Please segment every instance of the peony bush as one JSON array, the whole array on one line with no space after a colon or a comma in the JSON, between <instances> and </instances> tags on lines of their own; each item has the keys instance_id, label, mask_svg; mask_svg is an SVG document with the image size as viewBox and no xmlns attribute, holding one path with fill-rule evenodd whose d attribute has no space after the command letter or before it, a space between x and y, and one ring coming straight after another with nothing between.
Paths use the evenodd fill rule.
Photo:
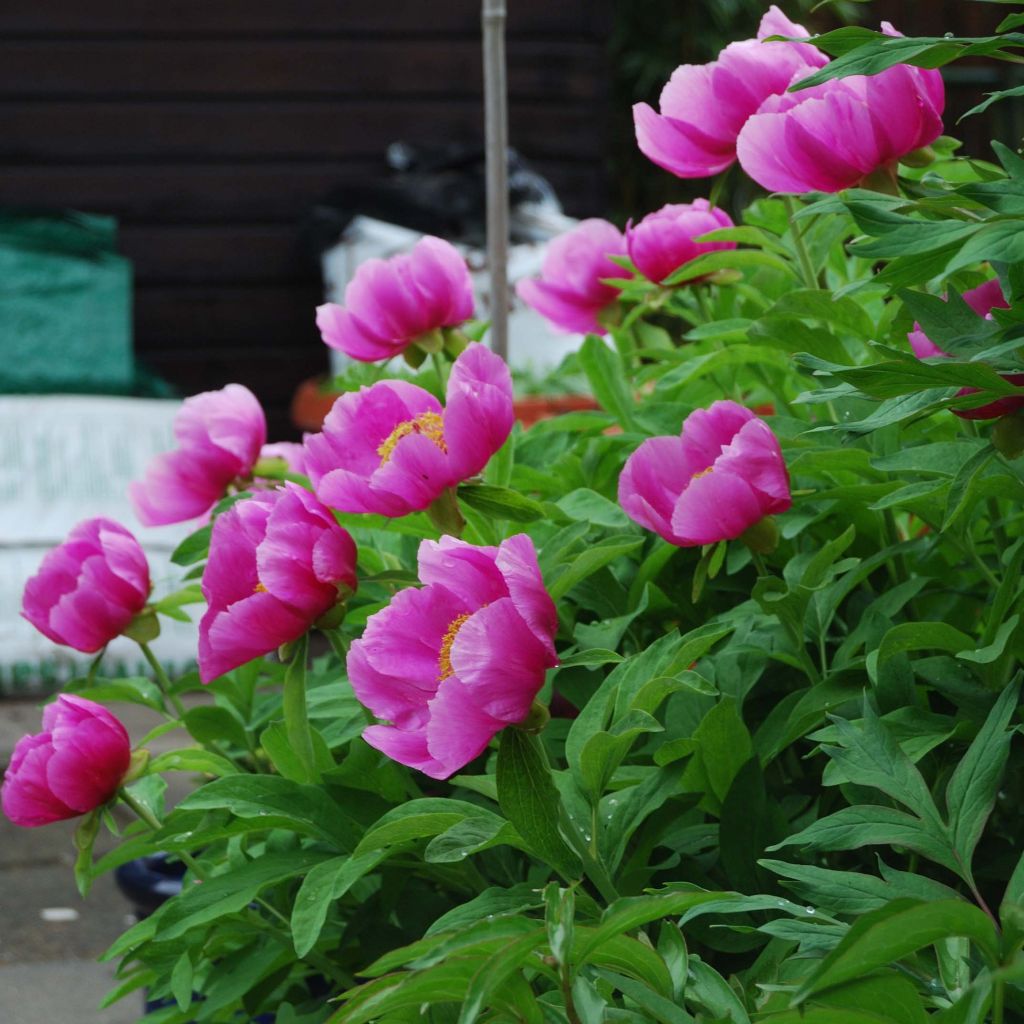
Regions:
<instances>
[{"instance_id":1,"label":"peony bush","mask_svg":"<svg viewBox=\"0 0 1024 1024\"><path fill-rule=\"evenodd\" d=\"M146 990L153 1023L276 1021L280 1024L691 1022L745 1024L999 1024L1024 1019L1024 834L1019 697L1024 630L1024 158L994 142L999 164L963 155L943 130L941 65L978 54L1019 59L1021 15L1009 14L993 38L906 38L892 30L844 29L814 37L771 7L756 39L733 43L710 65L679 68L655 110L636 108L637 145L658 165L685 179L744 172L773 193L729 214L709 195L641 216L626 231L589 219L552 245L541 276L518 293L559 328L592 332L563 373L585 376L600 408L517 426L510 370L479 341L464 266L440 239L361 269L340 306L318 310L324 341L367 363L401 354L417 374L352 375L321 431L298 448L266 444L263 414L240 386L190 399L179 418L178 450L160 457L133 494L144 523L195 520L196 530L174 553L182 588L155 600L145 559L126 527L93 519L47 556L25 593L24 615L53 641L98 654L90 671L43 711L43 732L21 741L3 780L3 811L26 828L76 816L79 888L133 858L161 853L184 874L182 891L115 941L120 997ZM148 648L161 620L201 603L196 670L170 680ZM102 704L128 700L154 707L181 748L154 757ZM153 680L104 678L101 647L120 633L136 639L153 668ZM118 803L135 816L113 851L96 858L92 845ZM167 773L188 772L196 786L175 808L164 804Z\"/></svg>"}]
</instances>

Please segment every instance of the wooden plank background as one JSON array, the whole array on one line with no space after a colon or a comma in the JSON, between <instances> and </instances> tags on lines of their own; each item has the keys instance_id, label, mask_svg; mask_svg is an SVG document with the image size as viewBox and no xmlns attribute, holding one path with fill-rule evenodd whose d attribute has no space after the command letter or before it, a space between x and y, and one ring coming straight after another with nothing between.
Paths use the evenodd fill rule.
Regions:
<instances>
[{"instance_id":1,"label":"wooden plank background","mask_svg":"<svg viewBox=\"0 0 1024 1024\"><path fill-rule=\"evenodd\" d=\"M136 265L135 324L137 355L185 393L238 380L252 387L266 404L273 436L288 436L287 403L298 381L326 368L326 356L312 322L321 286L297 251L298 224L316 201L338 183L370 181L383 173L383 150L394 140L480 142L482 122L478 0L385 0L376 4L322 0L5 0L0 5L0 204L69 207L118 216L123 250ZM512 143L555 183L570 213L581 215L605 212L609 0L515 0L510 4L509 67Z\"/></svg>"}]
</instances>

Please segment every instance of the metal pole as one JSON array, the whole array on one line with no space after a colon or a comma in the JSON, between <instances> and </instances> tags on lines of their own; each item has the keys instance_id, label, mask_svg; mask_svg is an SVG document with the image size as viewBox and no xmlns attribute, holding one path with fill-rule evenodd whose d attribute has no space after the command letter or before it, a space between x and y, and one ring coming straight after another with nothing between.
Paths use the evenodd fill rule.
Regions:
<instances>
[{"instance_id":1,"label":"metal pole","mask_svg":"<svg viewBox=\"0 0 1024 1024\"><path fill-rule=\"evenodd\" d=\"M508 358L508 319L509 297L507 264L509 232L507 85L506 74L505 41L506 8L504 0L482 0L482 10L487 211L487 257L490 276L492 317L490 335L492 349L503 358Z\"/></svg>"}]
</instances>

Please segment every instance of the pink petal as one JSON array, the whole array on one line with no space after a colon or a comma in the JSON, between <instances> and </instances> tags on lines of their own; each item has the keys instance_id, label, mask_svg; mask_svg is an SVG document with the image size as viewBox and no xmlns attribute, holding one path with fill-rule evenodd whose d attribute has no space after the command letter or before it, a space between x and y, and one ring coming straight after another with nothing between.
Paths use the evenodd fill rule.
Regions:
<instances>
[{"instance_id":1,"label":"pink petal","mask_svg":"<svg viewBox=\"0 0 1024 1024\"><path fill-rule=\"evenodd\" d=\"M545 586L540 570L536 550L531 539L526 534L517 534L500 543L495 563L505 579L509 595L516 610L540 642L546 653L545 667L553 667L558 663L555 655L554 638L558 628L558 618L556 608Z\"/></svg>"},{"instance_id":2,"label":"pink petal","mask_svg":"<svg viewBox=\"0 0 1024 1024\"><path fill-rule=\"evenodd\" d=\"M463 602L466 608L474 609L509 595L505 579L495 562L499 548L471 544L449 536L442 536L439 541L423 540L418 550L418 576L424 584L441 584Z\"/></svg>"},{"instance_id":3,"label":"pink petal","mask_svg":"<svg viewBox=\"0 0 1024 1024\"><path fill-rule=\"evenodd\" d=\"M364 730L362 737L365 742L397 762L416 769L435 779L446 779L457 769L447 767L433 757L427 750L427 739L424 731L409 732L392 727L374 725Z\"/></svg>"},{"instance_id":4,"label":"pink petal","mask_svg":"<svg viewBox=\"0 0 1024 1024\"><path fill-rule=\"evenodd\" d=\"M427 745L430 755L445 768L443 778L451 775L481 754L486 748L491 739L505 725L481 709L476 702L476 696L454 675L446 680L430 704L430 718L426 727Z\"/></svg>"},{"instance_id":5,"label":"pink petal","mask_svg":"<svg viewBox=\"0 0 1024 1024\"><path fill-rule=\"evenodd\" d=\"M503 360L480 343L469 344L455 361L449 378L444 416L444 432L451 475L457 481L464 480L482 471L492 455L499 450L508 437L514 421L512 375Z\"/></svg>"},{"instance_id":6,"label":"pink petal","mask_svg":"<svg viewBox=\"0 0 1024 1024\"><path fill-rule=\"evenodd\" d=\"M505 723L517 722L526 717L533 701L544 682L545 671L551 660L550 654L518 612L510 598L503 598L475 612L460 626L451 648L451 664L454 672L479 709L492 719ZM439 694L447 688L450 679L440 683ZM445 759L431 744L432 752L441 759Z\"/></svg>"},{"instance_id":7,"label":"pink petal","mask_svg":"<svg viewBox=\"0 0 1024 1024\"><path fill-rule=\"evenodd\" d=\"M742 478L732 473L714 470L706 475L693 479L678 500L672 517L671 528L679 546L696 546L739 537L744 531L763 518L761 503L748 483Z\"/></svg>"}]
</instances>

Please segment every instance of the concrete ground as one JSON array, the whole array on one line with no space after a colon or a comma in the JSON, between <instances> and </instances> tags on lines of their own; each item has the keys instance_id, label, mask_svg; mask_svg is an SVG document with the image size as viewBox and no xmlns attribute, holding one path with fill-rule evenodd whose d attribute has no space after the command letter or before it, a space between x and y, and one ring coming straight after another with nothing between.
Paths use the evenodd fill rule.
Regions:
<instances>
[{"instance_id":1,"label":"concrete ground","mask_svg":"<svg viewBox=\"0 0 1024 1024\"><path fill-rule=\"evenodd\" d=\"M72 841L74 820L33 829L16 828L0 815L0 982L0 1023L5 1024L133 1024L142 1017L141 994L130 995L106 1010L98 1010L99 1003L113 987L114 964L99 964L95 960L132 921L131 909L110 874L98 879L86 900L79 898L72 871L75 854ZM7 764L15 743L25 733L40 730L40 710L36 701L0 700L0 769ZM136 743L160 718L147 709L128 704L112 706ZM175 730L150 746L154 753L187 745L187 734ZM185 775L169 779L181 793L190 785ZM109 849L114 841L105 836L102 849Z\"/></svg>"}]
</instances>

